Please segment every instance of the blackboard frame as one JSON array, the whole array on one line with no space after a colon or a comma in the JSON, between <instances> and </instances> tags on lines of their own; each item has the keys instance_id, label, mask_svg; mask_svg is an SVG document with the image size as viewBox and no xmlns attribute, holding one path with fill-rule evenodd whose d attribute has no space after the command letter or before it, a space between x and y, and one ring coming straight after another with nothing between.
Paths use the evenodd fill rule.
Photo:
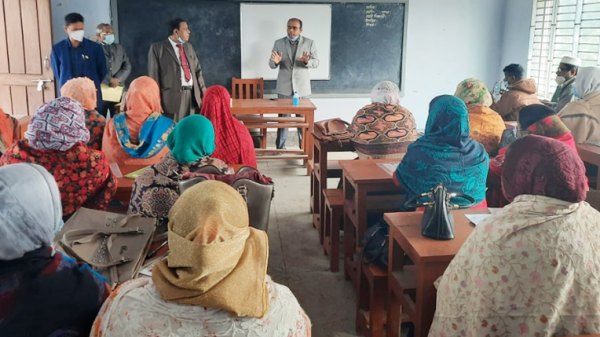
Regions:
<instances>
[{"instance_id":1,"label":"blackboard frame","mask_svg":"<svg viewBox=\"0 0 600 337\"><path fill-rule=\"evenodd\" d=\"M403 4L403 19L401 35L402 37L400 61L400 71L399 82L401 94L404 97L405 89L405 71L406 65L405 60L407 55L406 50L408 36L407 32L408 20L410 13L410 0L379 0L375 1L367 0L335 0L325 1L303 0L290 1L280 0L265 0L255 1L233 0L219 0L223 2L244 3L291 3L324 4L347 3L382 4ZM312 98L356 98L369 97L371 93L366 91L359 93L313 93ZM119 23L118 2L123 2L128 0L110 0L111 10L111 22L115 31L118 43L120 35ZM271 89L265 92L266 97L275 96ZM228 78L228 82L225 86L229 91L232 83ZM271 86L268 84L267 89Z\"/></svg>"}]
</instances>

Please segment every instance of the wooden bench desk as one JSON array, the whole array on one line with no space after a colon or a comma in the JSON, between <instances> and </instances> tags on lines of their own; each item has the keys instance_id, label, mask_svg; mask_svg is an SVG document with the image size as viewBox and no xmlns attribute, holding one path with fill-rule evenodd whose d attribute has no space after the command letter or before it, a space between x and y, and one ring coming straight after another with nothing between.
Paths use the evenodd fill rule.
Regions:
<instances>
[{"instance_id":1,"label":"wooden bench desk","mask_svg":"<svg viewBox=\"0 0 600 337\"><path fill-rule=\"evenodd\" d=\"M31 119L31 116L27 115L13 115L13 116L17 121L17 125L18 125L17 129L17 133L16 137L19 139L25 139L24 135L27 130L29 123Z\"/></svg>"},{"instance_id":2,"label":"wooden bench desk","mask_svg":"<svg viewBox=\"0 0 600 337\"><path fill-rule=\"evenodd\" d=\"M316 109L315 105L307 98L302 98L298 106L293 106L292 99L279 99L275 100L267 99L233 99L231 109L232 115L252 115L275 114L292 114L301 115L298 117L237 116L245 125L248 129L267 128L293 128L298 127L303 130L302 142L299 150L256 149L258 160L265 159L304 159L304 165L308 167L308 161L313 159L313 139L310 135L314 126L314 112ZM266 153L275 153L283 154L279 156L270 156Z\"/></svg>"},{"instance_id":3,"label":"wooden bench desk","mask_svg":"<svg viewBox=\"0 0 600 337\"><path fill-rule=\"evenodd\" d=\"M125 177L125 175L136 171L149 166L147 165L120 165L119 168L124 177L118 178L118 184L117 191L113 199L114 200L119 202L124 205L128 205L131 199L132 189L135 179ZM228 165L228 167L232 167L236 173L244 165L240 164L235 164L233 165Z\"/></svg>"},{"instance_id":4,"label":"wooden bench desk","mask_svg":"<svg viewBox=\"0 0 600 337\"><path fill-rule=\"evenodd\" d=\"M324 209L323 190L328 189L327 180L328 177L335 177L329 173L329 168L337 169L341 169L337 161L328 162L328 152L349 152L354 151L353 145L350 141L340 142L329 142L318 139L313 131L311 134L314 146L313 151L313 171L311 174L311 211L313 214L313 226L319 229L321 234L324 227Z\"/></svg>"},{"instance_id":5,"label":"wooden bench desk","mask_svg":"<svg viewBox=\"0 0 600 337\"><path fill-rule=\"evenodd\" d=\"M576 146L580 157L584 162L598 167L598 175L596 181L596 189L600 191L600 147L595 145L587 144L577 144Z\"/></svg>"},{"instance_id":6,"label":"wooden bench desk","mask_svg":"<svg viewBox=\"0 0 600 337\"><path fill-rule=\"evenodd\" d=\"M359 289L360 269L360 261L355 257L358 255L357 250L367 228L367 216L369 212L378 213L392 212L399 208L403 199L403 190L394 184L392 175L376 164L381 163L398 163L398 159L377 159L375 160L350 160L338 161L343 170L344 208L344 273L347 279L351 279L356 289Z\"/></svg>"},{"instance_id":7,"label":"wooden bench desk","mask_svg":"<svg viewBox=\"0 0 600 337\"><path fill-rule=\"evenodd\" d=\"M387 336L399 336L401 314L407 315L415 327L415 337L422 337L427 336L434 316L436 303L436 291L434 283L444 272L463 244L475 228L463 214L489 214L488 209L480 209L474 210L452 210L455 221L455 239L442 241L424 237L421 233L421 221L423 212L385 213L384 218L390 227L389 238L388 273L388 300L387 323ZM404 253L414 262L414 266L404 266Z\"/></svg>"}]
</instances>

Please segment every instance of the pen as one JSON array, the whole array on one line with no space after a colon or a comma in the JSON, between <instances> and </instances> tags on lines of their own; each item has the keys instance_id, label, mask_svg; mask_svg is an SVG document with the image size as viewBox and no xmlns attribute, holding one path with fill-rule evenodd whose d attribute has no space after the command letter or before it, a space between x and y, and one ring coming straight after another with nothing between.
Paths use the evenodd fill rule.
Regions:
<instances>
[{"instance_id":1,"label":"pen","mask_svg":"<svg viewBox=\"0 0 600 337\"><path fill-rule=\"evenodd\" d=\"M147 255L147 258L149 258L153 256L169 242L167 241L164 242L158 247Z\"/></svg>"}]
</instances>

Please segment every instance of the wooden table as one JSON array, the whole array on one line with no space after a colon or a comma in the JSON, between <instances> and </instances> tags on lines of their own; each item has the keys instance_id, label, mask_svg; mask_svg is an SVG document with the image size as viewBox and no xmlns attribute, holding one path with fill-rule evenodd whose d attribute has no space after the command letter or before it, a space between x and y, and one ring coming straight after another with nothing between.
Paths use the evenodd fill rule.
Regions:
<instances>
[{"instance_id":1,"label":"wooden table","mask_svg":"<svg viewBox=\"0 0 600 337\"><path fill-rule=\"evenodd\" d=\"M24 135L27 130L31 117L28 115L13 115L13 116L17 121L17 126L18 124L16 138L19 139L25 139Z\"/></svg>"},{"instance_id":2,"label":"wooden table","mask_svg":"<svg viewBox=\"0 0 600 337\"><path fill-rule=\"evenodd\" d=\"M434 283L444 272L449 264L463 244L475 228L463 214L489 214L488 209L468 210L453 210L455 222L455 239L444 241L435 240L424 237L421 233L421 221L423 212L387 213L383 217L390 226L389 239L388 274L388 293L387 336L399 336L400 317L402 313L407 314L415 328L415 336L427 336L434 316L436 303L436 291ZM414 265L404 266L404 253L413 261Z\"/></svg>"},{"instance_id":3,"label":"wooden table","mask_svg":"<svg viewBox=\"0 0 600 337\"><path fill-rule=\"evenodd\" d=\"M586 163L594 165L598 167L598 175L596 181L596 189L600 191L600 147L595 145L587 144L577 144L577 148L580 158Z\"/></svg>"},{"instance_id":4,"label":"wooden table","mask_svg":"<svg viewBox=\"0 0 600 337\"><path fill-rule=\"evenodd\" d=\"M118 184L117 191L113 199L120 202L124 205L128 205L131 199L132 189L135 179L125 177L125 175L130 173L141 169L149 165L123 165L119 167L124 177L118 178ZM228 165L228 167L232 167L236 172L245 165L239 164L235 164L233 165Z\"/></svg>"},{"instance_id":5,"label":"wooden table","mask_svg":"<svg viewBox=\"0 0 600 337\"><path fill-rule=\"evenodd\" d=\"M267 128L293 128L300 127L303 131L302 143L300 145L300 150L256 149L257 154L265 154L261 156L257 156L257 159L303 159L306 166L313 155L313 140L310 135L314 126L314 112L316 109L315 105L307 98L302 98L298 106L293 106L292 99L232 99L231 113L235 115L252 115L275 114L294 114L301 115L301 117L280 117L246 116L235 116L243 122L248 129ZM283 154L278 156L266 156L268 152ZM292 156L288 154L297 154Z\"/></svg>"},{"instance_id":6,"label":"wooden table","mask_svg":"<svg viewBox=\"0 0 600 337\"><path fill-rule=\"evenodd\" d=\"M359 289L360 270L359 268L360 262L354 257L367 228L367 216L369 212L376 213L392 212L399 209L403 199L403 190L394 184L392 175L376 164L383 163L398 163L398 160L384 159L374 160L350 160L338 161L343 171L344 207L344 272L347 279L351 279L355 287Z\"/></svg>"},{"instance_id":7,"label":"wooden table","mask_svg":"<svg viewBox=\"0 0 600 337\"><path fill-rule=\"evenodd\" d=\"M341 177L341 174L337 175L337 171L341 171L338 161L328 161L328 152L347 152L354 151L353 144L349 141L341 142L330 142L321 140L315 137L314 130L311 135L313 139L313 156L314 160L312 165L313 171L311 174L311 202L310 207L313 214L313 226L319 229L320 234L324 226L324 205L323 190L328 189L327 178L332 177ZM336 173L331 174L330 170Z\"/></svg>"}]
</instances>

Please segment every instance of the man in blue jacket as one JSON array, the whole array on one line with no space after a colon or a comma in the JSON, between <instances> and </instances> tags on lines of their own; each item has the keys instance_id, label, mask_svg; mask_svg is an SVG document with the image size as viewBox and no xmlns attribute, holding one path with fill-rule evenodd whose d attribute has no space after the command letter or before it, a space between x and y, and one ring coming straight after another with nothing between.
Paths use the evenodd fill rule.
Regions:
<instances>
[{"instance_id":1,"label":"man in blue jacket","mask_svg":"<svg viewBox=\"0 0 600 337\"><path fill-rule=\"evenodd\" d=\"M94 81L97 91L97 110L102 111L101 83L105 78L107 71L107 66L103 50L101 45L90 40L84 38L84 19L82 15L78 13L71 13L65 16L65 30L69 37L55 44L52 49L52 65L55 77L57 79L59 90L69 79L80 77L86 77Z\"/></svg>"}]
</instances>

